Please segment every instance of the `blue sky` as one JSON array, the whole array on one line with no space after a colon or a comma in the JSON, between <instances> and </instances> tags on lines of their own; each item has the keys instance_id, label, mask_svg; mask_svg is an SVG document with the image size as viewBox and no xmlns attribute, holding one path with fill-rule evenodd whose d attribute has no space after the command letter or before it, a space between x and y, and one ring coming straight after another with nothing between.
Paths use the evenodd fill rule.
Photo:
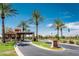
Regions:
<instances>
[{"instance_id":1,"label":"blue sky","mask_svg":"<svg viewBox=\"0 0 79 59\"><path fill-rule=\"evenodd\" d=\"M73 30L75 34L77 30L78 33L79 31L78 32L79 28L74 26L77 26L75 25L74 24L79 22L79 4L63 4L65 3L61 4L56 4L50 3L52 4L48 3L50 4L46 3L48 4L42 3L41 4L39 3L40 4L34 3L36 4L32 3L31 4L27 3L23 4L25 3L15 3L17 4L13 3L12 6L12 7L18 11L16 12L20 14L15 15L17 16L6 17L5 22L6 27L9 27L16 28L16 26L21 22L19 21L25 20L29 20L27 19L31 18L33 10L38 9L40 12L41 16L45 17L44 18L44 21L39 24L39 34L48 35L50 35L52 32L52 34L56 34L56 30L53 28L49 28L48 26L49 24L53 24L54 19L57 18L61 18L64 22L65 23L66 23L68 27L70 25L71 30L72 30L70 35L71 35ZM35 33L35 27L33 23L30 28L32 32L33 30ZM68 34L66 30L62 31L67 34L64 35L67 35ZM1 25L1 21L0 20L0 25ZM74 27L71 27L72 24ZM1 34L1 30L0 28L0 32ZM77 25L78 27L78 24ZM0 27L1 29L1 26Z\"/></svg>"}]
</instances>

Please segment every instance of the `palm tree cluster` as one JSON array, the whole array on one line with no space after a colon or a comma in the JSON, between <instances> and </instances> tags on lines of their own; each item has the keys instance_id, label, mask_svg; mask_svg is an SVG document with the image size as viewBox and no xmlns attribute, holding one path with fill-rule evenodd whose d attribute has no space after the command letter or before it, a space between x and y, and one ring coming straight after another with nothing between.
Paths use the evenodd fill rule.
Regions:
<instances>
[{"instance_id":1,"label":"palm tree cluster","mask_svg":"<svg viewBox=\"0 0 79 59\"><path fill-rule=\"evenodd\" d=\"M57 31L57 35L56 36L57 40L53 41L53 46L55 47L59 47L58 44L59 36L59 32L61 32L61 38L63 34L62 33L62 29L65 28L65 24L63 22L60 18L56 18L54 21L54 23L52 27L54 27Z\"/></svg>"},{"instance_id":2,"label":"palm tree cluster","mask_svg":"<svg viewBox=\"0 0 79 59\"><path fill-rule=\"evenodd\" d=\"M65 24L63 22L60 18L56 18L54 22L53 27L55 27L57 31L58 41L59 39L59 32L61 32L61 36L63 36L62 31L63 28L65 28Z\"/></svg>"}]
</instances>

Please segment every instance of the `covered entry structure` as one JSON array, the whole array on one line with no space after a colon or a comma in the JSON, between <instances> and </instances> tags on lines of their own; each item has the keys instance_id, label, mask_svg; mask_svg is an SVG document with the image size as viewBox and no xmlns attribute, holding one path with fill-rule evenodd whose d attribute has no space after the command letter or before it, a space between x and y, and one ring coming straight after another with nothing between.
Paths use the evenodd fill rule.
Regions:
<instances>
[{"instance_id":1,"label":"covered entry structure","mask_svg":"<svg viewBox=\"0 0 79 59\"><path fill-rule=\"evenodd\" d=\"M16 38L18 41L21 40L23 41L25 36L27 35L31 35L33 37L31 37L33 41L34 37L34 32L17 32L16 34Z\"/></svg>"}]
</instances>

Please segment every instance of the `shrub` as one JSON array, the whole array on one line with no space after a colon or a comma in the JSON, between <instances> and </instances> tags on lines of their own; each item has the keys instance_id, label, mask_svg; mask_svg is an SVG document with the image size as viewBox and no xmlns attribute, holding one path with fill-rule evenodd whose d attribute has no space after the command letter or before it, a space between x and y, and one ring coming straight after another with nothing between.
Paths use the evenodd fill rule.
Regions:
<instances>
[{"instance_id":1,"label":"shrub","mask_svg":"<svg viewBox=\"0 0 79 59\"><path fill-rule=\"evenodd\" d=\"M63 39L65 39L65 36L60 37Z\"/></svg>"},{"instance_id":2,"label":"shrub","mask_svg":"<svg viewBox=\"0 0 79 59\"><path fill-rule=\"evenodd\" d=\"M66 39L65 41L64 39L63 43L67 43Z\"/></svg>"},{"instance_id":3,"label":"shrub","mask_svg":"<svg viewBox=\"0 0 79 59\"><path fill-rule=\"evenodd\" d=\"M79 41L77 41L76 44L79 45Z\"/></svg>"},{"instance_id":4,"label":"shrub","mask_svg":"<svg viewBox=\"0 0 79 59\"><path fill-rule=\"evenodd\" d=\"M55 35L56 40L57 39L60 39L59 35Z\"/></svg>"},{"instance_id":5,"label":"shrub","mask_svg":"<svg viewBox=\"0 0 79 59\"><path fill-rule=\"evenodd\" d=\"M72 40L69 41L70 44L74 44L74 41Z\"/></svg>"}]
</instances>

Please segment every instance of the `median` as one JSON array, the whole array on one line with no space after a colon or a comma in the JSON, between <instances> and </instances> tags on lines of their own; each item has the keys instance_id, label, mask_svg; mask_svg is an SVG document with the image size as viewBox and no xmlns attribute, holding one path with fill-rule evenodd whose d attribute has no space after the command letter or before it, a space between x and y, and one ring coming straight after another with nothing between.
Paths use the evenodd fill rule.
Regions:
<instances>
[{"instance_id":1,"label":"median","mask_svg":"<svg viewBox=\"0 0 79 59\"><path fill-rule=\"evenodd\" d=\"M33 41L32 44L37 47L48 50L53 51L61 51L65 50L65 49L61 47L60 48L52 47L51 49L51 45L47 43L40 41L37 42Z\"/></svg>"}]
</instances>

